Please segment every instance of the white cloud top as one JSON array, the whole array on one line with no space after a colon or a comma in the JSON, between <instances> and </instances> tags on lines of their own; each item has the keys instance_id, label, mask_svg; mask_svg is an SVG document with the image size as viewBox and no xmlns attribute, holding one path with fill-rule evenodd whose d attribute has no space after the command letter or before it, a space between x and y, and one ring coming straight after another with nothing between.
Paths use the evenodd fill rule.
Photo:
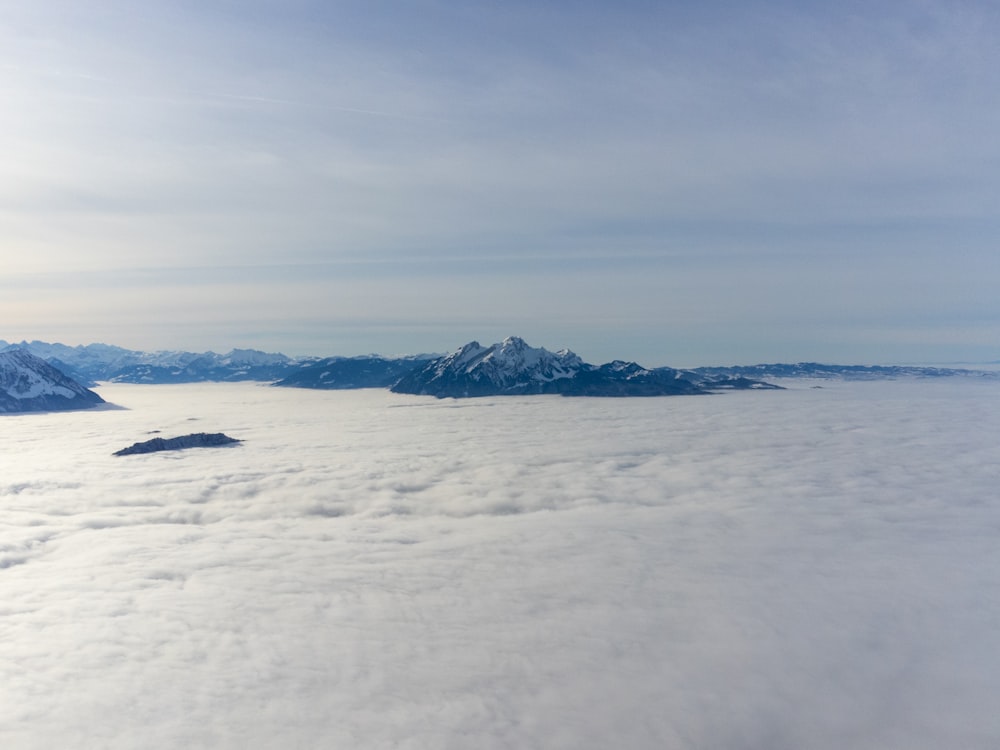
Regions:
<instances>
[{"instance_id":1,"label":"white cloud top","mask_svg":"<svg viewBox=\"0 0 1000 750\"><path fill-rule=\"evenodd\" d=\"M994 698L1000 691L996 446L1000 441L996 383L905 382L801 384L786 392L737 392L718 397L608 400L547 397L440 401L379 391L313 392L248 385L106 386L99 393L127 410L5 417L0 424L0 742L4 747L213 748L333 747L798 748L988 748L1000 731ZM246 441L237 447L115 457L110 454L154 431L164 436L218 430Z\"/></svg>"}]
</instances>

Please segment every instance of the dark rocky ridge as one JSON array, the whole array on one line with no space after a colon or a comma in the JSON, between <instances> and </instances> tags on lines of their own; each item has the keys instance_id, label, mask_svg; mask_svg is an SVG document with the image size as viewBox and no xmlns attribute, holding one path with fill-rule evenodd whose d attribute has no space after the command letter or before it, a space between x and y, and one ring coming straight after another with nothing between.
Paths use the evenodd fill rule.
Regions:
<instances>
[{"instance_id":1,"label":"dark rocky ridge","mask_svg":"<svg viewBox=\"0 0 1000 750\"><path fill-rule=\"evenodd\" d=\"M202 432L171 438L154 438L150 440L136 443L112 454L116 456L120 456L203 447L216 447L237 444L243 441L229 437L222 433L206 433Z\"/></svg>"},{"instance_id":2,"label":"dark rocky ridge","mask_svg":"<svg viewBox=\"0 0 1000 750\"><path fill-rule=\"evenodd\" d=\"M667 367L644 368L632 363L585 364L571 352L555 352L532 363L533 376L520 384L509 376L527 362L523 356L545 351L512 345L520 339L510 338L509 357L497 357L490 350L503 346L481 347L475 341L461 349L469 356L462 361L466 372L436 373L434 384L416 384L416 373L427 368L439 355L298 358L246 349L233 350L226 355L177 351L140 352L102 344L75 346L34 341L11 345L0 340L0 354L17 349L28 351L79 383L91 386L97 381L141 383L172 383L230 381L270 382L282 386L323 389L340 389L396 387L396 391L432 393L443 396L493 395L497 393L562 393L566 395L652 395L691 392L690 384L703 391L776 388L760 379L821 378L831 380L874 380L940 377L970 377L1000 380L1000 371L918 366L820 364L810 363L707 367L679 370ZM47 409L84 407L53 399ZM478 377L469 378L468 365L482 363ZM23 403L8 405L7 411L33 411ZM566 377L571 369L577 371L573 377Z\"/></svg>"}]
</instances>

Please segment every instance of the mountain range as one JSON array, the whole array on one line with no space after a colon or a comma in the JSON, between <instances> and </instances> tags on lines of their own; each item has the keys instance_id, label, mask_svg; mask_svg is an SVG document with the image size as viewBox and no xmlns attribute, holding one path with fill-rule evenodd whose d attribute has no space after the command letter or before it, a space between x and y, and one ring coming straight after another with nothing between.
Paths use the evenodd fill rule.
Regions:
<instances>
[{"instance_id":1,"label":"mountain range","mask_svg":"<svg viewBox=\"0 0 1000 750\"><path fill-rule=\"evenodd\" d=\"M571 396L649 396L693 394L731 389L778 388L765 379L806 378L857 380L942 377L999 378L1000 372L936 367L841 365L809 363L694 368L682 370L667 367L647 368L633 362L615 361L599 365L588 364L570 350L550 351L529 346L522 338L510 337L488 347L473 341L446 355L330 357L294 357L248 349L235 349L226 354L173 351L140 352L106 344L75 346L37 341L8 344L0 340L0 354L28 353L57 372L58 377L16 356L4 358L0 411L67 408L80 408L94 403L86 387L101 382L147 383L182 383L216 381L260 381L280 386L325 389L390 388L395 392L450 397L499 395L556 394ZM67 376L79 392L65 382Z\"/></svg>"},{"instance_id":2,"label":"mountain range","mask_svg":"<svg viewBox=\"0 0 1000 750\"><path fill-rule=\"evenodd\" d=\"M35 341L10 344L0 341L0 350L18 349L27 351L48 362L79 382L89 386L99 382L145 383L150 384L220 381L274 381L286 376L313 359L294 359L285 355L246 349L235 349L226 354L167 351L144 352L98 343L76 346Z\"/></svg>"}]
</instances>

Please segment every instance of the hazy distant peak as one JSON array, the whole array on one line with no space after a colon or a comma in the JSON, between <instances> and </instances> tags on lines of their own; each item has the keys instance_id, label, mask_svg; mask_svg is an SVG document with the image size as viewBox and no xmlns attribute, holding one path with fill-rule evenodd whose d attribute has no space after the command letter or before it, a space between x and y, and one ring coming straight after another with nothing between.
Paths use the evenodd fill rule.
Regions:
<instances>
[{"instance_id":1,"label":"hazy distant peak","mask_svg":"<svg viewBox=\"0 0 1000 750\"><path fill-rule=\"evenodd\" d=\"M233 349L221 358L221 363L228 364L267 365L282 364L291 361L289 357L279 353L269 353L253 349Z\"/></svg>"}]
</instances>

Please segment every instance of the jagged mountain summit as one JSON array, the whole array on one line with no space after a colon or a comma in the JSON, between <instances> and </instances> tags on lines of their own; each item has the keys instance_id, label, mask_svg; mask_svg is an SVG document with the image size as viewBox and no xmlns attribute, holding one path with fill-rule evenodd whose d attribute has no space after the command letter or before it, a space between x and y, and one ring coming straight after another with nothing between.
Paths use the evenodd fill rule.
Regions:
<instances>
[{"instance_id":1,"label":"jagged mountain summit","mask_svg":"<svg viewBox=\"0 0 1000 750\"><path fill-rule=\"evenodd\" d=\"M568 396L653 396L708 393L709 389L685 379L675 369L649 370L635 363L617 361L598 366L586 363L577 355L566 349L554 353L542 348L533 348L519 337L509 337L486 348L474 340L453 353L431 361L405 375L391 388L393 392L456 398L503 395L554 394Z\"/></svg>"},{"instance_id":2,"label":"jagged mountain summit","mask_svg":"<svg viewBox=\"0 0 1000 750\"><path fill-rule=\"evenodd\" d=\"M16 413L42 411L63 411L89 408L105 402L100 396L66 375L42 359L26 351L15 348L0 352L0 413Z\"/></svg>"}]
</instances>

